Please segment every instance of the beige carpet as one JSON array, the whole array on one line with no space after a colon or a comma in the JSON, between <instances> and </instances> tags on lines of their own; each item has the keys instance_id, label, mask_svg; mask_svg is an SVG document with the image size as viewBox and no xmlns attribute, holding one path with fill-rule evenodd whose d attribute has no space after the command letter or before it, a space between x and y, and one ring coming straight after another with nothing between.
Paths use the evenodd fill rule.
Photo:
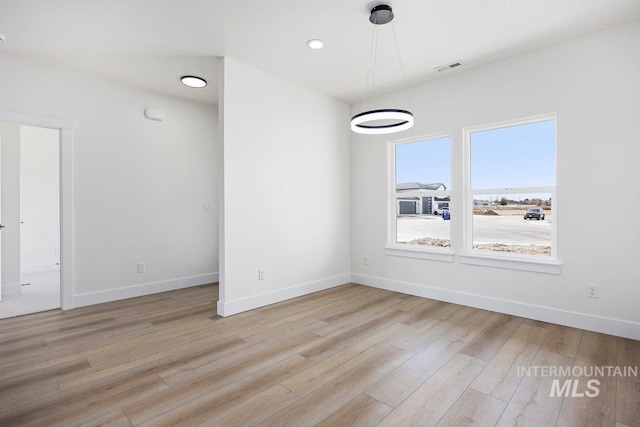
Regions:
<instances>
[{"instance_id":1,"label":"beige carpet","mask_svg":"<svg viewBox=\"0 0 640 427\"><path fill-rule=\"evenodd\" d=\"M22 295L2 295L2 299L0 302L0 319L13 317L17 316L60 308L60 272L57 270L52 271L24 274L22 278L22 283L30 283L26 286L22 286Z\"/></svg>"}]
</instances>

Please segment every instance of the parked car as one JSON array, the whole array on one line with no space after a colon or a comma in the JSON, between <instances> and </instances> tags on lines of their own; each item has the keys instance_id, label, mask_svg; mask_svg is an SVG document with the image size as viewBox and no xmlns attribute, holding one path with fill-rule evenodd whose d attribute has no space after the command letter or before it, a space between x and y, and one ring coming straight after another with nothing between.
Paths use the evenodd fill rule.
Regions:
<instances>
[{"instance_id":1,"label":"parked car","mask_svg":"<svg viewBox=\"0 0 640 427\"><path fill-rule=\"evenodd\" d=\"M449 213L449 207L441 207L443 208L439 208L433 211L434 215L442 215L446 212Z\"/></svg>"},{"instance_id":2,"label":"parked car","mask_svg":"<svg viewBox=\"0 0 640 427\"><path fill-rule=\"evenodd\" d=\"M524 218L525 220L528 219L544 220L545 216L544 212L542 208L531 208L525 213Z\"/></svg>"}]
</instances>

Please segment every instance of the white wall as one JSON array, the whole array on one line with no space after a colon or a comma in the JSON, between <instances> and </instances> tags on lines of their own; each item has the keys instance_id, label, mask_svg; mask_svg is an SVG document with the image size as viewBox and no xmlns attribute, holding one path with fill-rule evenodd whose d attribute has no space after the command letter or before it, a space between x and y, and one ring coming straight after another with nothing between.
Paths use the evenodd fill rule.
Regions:
<instances>
[{"instance_id":1,"label":"white wall","mask_svg":"<svg viewBox=\"0 0 640 427\"><path fill-rule=\"evenodd\" d=\"M2 199L1 214L0 219L5 227L2 231L1 246L2 264L1 291L3 295L18 294L22 292L20 277L20 215L18 207L20 203L20 191L19 187L20 177L20 125L0 122L1 167L1 184L0 195Z\"/></svg>"},{"instance_id":2,"label":"white wall","mask_svg":"<svg viewBox=\"0 0 640 427\"><path fill-rule=\"evenodd\" d=\"M211 106L162 95L26 60L0 54L0 110L75 121L73 161L74 165L74 240L75 304L81 305L216 279L217 269L217 122L217 110ZM163 123L144 119L144 107L155 107L167 112ZM146 273L138 274L135 269L138 262L146 263ZM213 212L203 213L203 203L213 203Z\"/></svg>"},{"instance_id":3,"label":"white wall","mask_svg":"<svg viewBox=\"0 0 640 427\"><path fill-rule=\"evenodd\" d=\"M637 267L640 244L640 224L636 217L640 209L640 198L637 185L640 179L640 22L585 37L411 88L410 93L417 125L398 136L353 136L352 141L352 269L355 281L486 307L607 332L640 338L640 271ZM387 139L408 138L440 132L451 132L453 159L462 157L462 127L557 112L557 195L558 255L563 265L561 275L526 272L460 264L456 256L452 263L385 256L384 251L387 234ZM462 166L454 161L452 198L454 205L461 206ZM459 254L462 238L462 217L454 214L452 220L452 244ZM588 283L600 285L600 299L586 299L585 288ZM397 93L373 101L374 106L383 107L401 95ZM609 199L612 209L604 210L595 200ZM362 256L369 256L369 266L362 265Z\"/></svg>"},{"instance_id":4,"label":"white wall","mask_svg":"<svg viewBox=\"0 0 640 427\"><path fill-rule=\"evenodd\" d=\"M220 102L224 157L222 240L225 248L221 254L221 298L218 311L226 315L324 288L348 282L350 269L349 148L348 105L274 77L225 57L221 62ZM265 280L258 281L258 269L265 269Z\"/></svg>"},{"instance_id":5,"label":"white wall","mask_svg":"<svg viewBox=\"0 0 640 427\"><path fill-rule=\"evenodd\" d=\"M60 234L59 157L59 130L40 128L29 126L20 126L20 182L15 184L20 186L21 252L21 272L55 270L59 261Z\"/></svg>"}]
</instances>

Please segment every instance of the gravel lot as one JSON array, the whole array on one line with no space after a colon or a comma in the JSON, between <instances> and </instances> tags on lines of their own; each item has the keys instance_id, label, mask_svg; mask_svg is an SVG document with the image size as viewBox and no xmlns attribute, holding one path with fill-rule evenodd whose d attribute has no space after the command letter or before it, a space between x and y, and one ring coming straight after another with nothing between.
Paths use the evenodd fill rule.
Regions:
<instances>
[{"instance_id":1,"label":"gravel lot","mask_svg":"<svg viewBox=\"0 0 640 427\"><path fill-rule=\"evenodd\" d=\"M551 246L552 216L547 214L545 220L524 220L522 216L493 216L473 215L473 230L474 244L488 244L501 243L509 245L540 245ZM420 238L427 237L438 239L450 239L451 221L445 221L439 216L413 216L399 217L397 223L397 241L403 243Z\"/></svg>"}]
</instances>

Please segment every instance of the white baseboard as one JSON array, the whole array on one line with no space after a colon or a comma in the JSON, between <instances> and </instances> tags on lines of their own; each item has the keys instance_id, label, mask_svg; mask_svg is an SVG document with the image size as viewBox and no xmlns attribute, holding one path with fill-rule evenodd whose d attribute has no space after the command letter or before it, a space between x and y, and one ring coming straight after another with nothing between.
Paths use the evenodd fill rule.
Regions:
<instances>
[{"instance_id":1,"label":"white baseboard","mask_svg":"<svg viewBox=\"0 0 640 427\"><path fill-rule=\"evenodd\" d=\"M31 265L27 266L23 265L21 267L21 274L37 273L51 271L60 270L60 265L56 263L50 263L52 264L47 264Z\"/></svg>"},{"instance_id":2,"label":"white baseboard","mask_svg":"<svg viewBox=\"0 0 640 427\"><path fill-rule=\"evenodd\" d=\"M324 290L349 283L352 276L348 273L332 277L302 284L249 297L231 301L218 301L217 306L217 311L219 315L224 317L272 304L316 292Z\"/></svg>"},{"instance_id":3,"label":"white baseboard","mask_svg":"<svg viewBox=\"0 0 640 427\"><path fill-rule=\"evenodd\" d=\"M21 283L15 283L13 284L2 284L2 288L1 291L2 295L17 295L22 294L22 287Z\"/></svg>"},{"instance_id":4,"label":"white baseboard","mask_svg":"<svg viewBox=\"0 0 640 427\"><path fill-rule=\"evenodd\" d=\"M432 287L358 274L352 274L350 279L353 283L448 302L502 313L587 330L636 340L640 340L640 323L602 317L512 301Z\"/></svg>"},{"instance_id":5,"label":"white baseboard","mask_svg":"<svg viewBox=\"0 0 640 427\"><path fill-rule=\"evenodd\" d=\"M73 295L73 308L108 302L147 295L186 288L216 282L218 281L218 273L211 273L202 275L187 277L171 280L115 289L85 294Z\"/></svg>"}]
</instances>

